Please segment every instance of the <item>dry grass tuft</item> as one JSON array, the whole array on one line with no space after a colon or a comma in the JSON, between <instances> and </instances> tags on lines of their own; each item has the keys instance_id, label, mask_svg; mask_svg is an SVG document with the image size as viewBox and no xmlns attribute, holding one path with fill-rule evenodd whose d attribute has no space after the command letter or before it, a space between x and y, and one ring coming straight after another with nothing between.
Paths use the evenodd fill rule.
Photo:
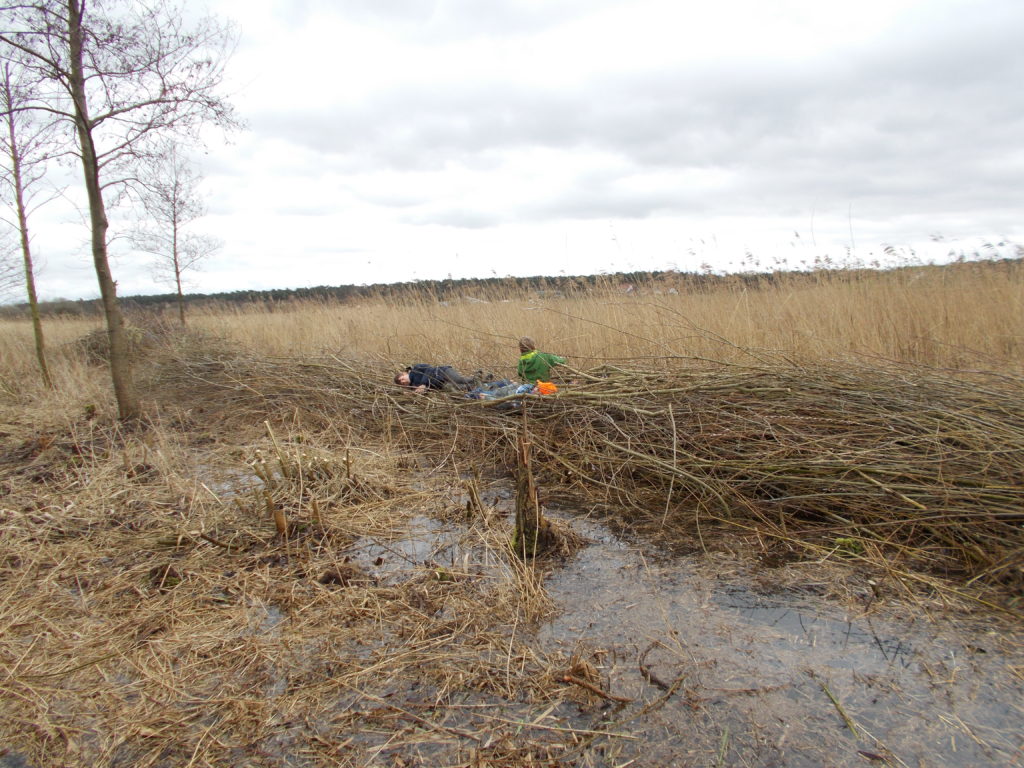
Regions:
<instances>
[{"instance_id":1,"label":"dry grass tuft","mask_svg":"<svg viewBox=\"0 0 1024 768\"><path fill-rule=\"evenodd\" d=\"M456 525L457 539L441 538L431 515L466 515L447 490L448 479L414 479L399 468L410 459L384 449L322 443L310 432L253 431L247 450L223 449L200 432L182 446L166 428L130 433L88 422L19 443L2 456L4 557L0 563L0 660L5 742L20 745L31 764L160 765L362 764L370 753L420 753L455 765L471 744L479 765L507 765L502 755L548 748L513 737L517 727L473 716L484 705L548 697L556 663L531 651L529 629L552 610L537 572L508 554L508 526L488 515ZM287 512L287 525L276 525L268 506ZM432 713L450 706L457 717L438 721ZM433 508L448 497L451 510Z\"/></svg>"}]
</instances>

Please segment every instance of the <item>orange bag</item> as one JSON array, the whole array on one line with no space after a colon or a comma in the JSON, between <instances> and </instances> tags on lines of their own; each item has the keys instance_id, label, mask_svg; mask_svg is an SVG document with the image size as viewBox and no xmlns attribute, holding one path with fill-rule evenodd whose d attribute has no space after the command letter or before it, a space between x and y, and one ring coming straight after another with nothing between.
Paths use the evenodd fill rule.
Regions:
<instances>
[{"instance_id":1,"label":"orange bag","mask_svg":"<svg viewBox=\"0 0 1024 768\"><path fill-rule=\"evenodd\" d=\"M558 392L558 388L553 382L546 382L538 380L536 384L537 393L543 395L552 394Z\"/></svg>"}]
</instances>

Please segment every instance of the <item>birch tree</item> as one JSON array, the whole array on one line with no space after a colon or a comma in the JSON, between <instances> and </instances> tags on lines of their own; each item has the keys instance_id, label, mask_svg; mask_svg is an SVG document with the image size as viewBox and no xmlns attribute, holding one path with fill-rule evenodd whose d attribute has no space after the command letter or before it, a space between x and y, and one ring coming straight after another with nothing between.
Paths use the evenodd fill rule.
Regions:
<instances>
[{"instance_id":1,"label":"birch tree","mask_svg":"<svg viewBox=\"0 0 1024 768\"><path fill-rule=\"evenodd\" d=\"M3 128L0 132L0 151L3 155L0 173L4 200L14 217L10 224L17 233L20 244L23 277L33 328L36 355L43 383L51 389L53 384L46 360L44 336L35 286L35 273L28 222L30 213L45 176L46 168L53 156L56 125L50 115L35 115L29 111L19 111L29 101L30 83L18 78L19 71L8 61L0 64L0 107L3 111Z\"/></svg>"},{"instance_id":2,"label":"birch tree","mask_svg":"<svg viewBox=\"0 0 1024 768\"><path fill-rule=\"evenodd\" d=\"M149 165L139 177L137 189L147 216L146 222L132 230L131 239L137 249L154 255L155 261L154 275L158 281L168 282L174 285L180 325L186 325L183 283L186 272L196 269L201 262L220 248L220 241L210 236L191 231L189 224L205 215L206 207L198 189L201 177L177 145L171 143L154 163Z\"/></svg>"},{"instance_id":3,"label":"birch tree","mask_svg":"<svg viewBox=\"0 0 1024 768\"><path fill-rule=\"evenodd\" d=\"M133 378L126 330L108 257L108 196L131 175L131 169L154 153L158 142L169 135L195 140L201 125L210 122L226 127L236 125L231 107L218 93L233 36L229 27L209 17L192 22L183 7L170 0L37 0L33 3L0 6L0 57L39 77L40 85L24 109L38 109L64 119L71 126L83 174L89 214L92 255L107 326L112 382L120 416L124 421L140 418L141 408Z\"/></svg>"},{"instance_id":4,"label":"birch tree","mask_svg":"<svg viewBox=\"0 0 1024 768\"><path fill-rule=\"evenodd\" d=\"M0 236L0 300L6 300L9 296L13 296L21 284L21 276L17 256L17 249L13 241L13 229L4 228Z\"/></svg>"}]
</instances>

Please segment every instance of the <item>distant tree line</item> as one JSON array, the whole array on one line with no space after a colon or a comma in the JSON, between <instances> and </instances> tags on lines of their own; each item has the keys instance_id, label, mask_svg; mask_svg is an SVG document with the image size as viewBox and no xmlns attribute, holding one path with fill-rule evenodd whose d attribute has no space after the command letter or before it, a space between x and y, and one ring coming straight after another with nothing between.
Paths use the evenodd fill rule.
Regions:
<instances>
[{"instance_id":1,"label":"distant tree line","mask_svg":"<svg viewBox=\"0 0 1024 768\"><path fill-rule=\"evenodd\" d=\"M727 286L742 287L752 290L774 286L781 281L812 284L822 278L823 272L773 272L718 275L710 273L666 271L636 271L610 274L566 276L499 277L409 281L389 284L322 286L288 289L248 290L214 293L192 293L184 296L184 301L195 308L259 305L272 311L278 305L285 310L288 304L312 301L347 302L366 300L442 302L464 300L495 300L533 295L548 296L577 296L597 291L687 293L713 290ZM120 297L126 313L176 312L181 296L176 293ZM59 299L40 303L40 312L45 316L98 316L103 312L99 299L83 300ZM27 302L0 307L0 317L9 318L25 317L28 312ZM1022 261L1018 258L975 262L978 268L995 268ZM847 275L852 278L866 274L877 274L877 270L832 270L827 273L833 277ZM946 266L897 267L892 272L914 269L942 269Z\"/></svg>"},{"instance_id":2,"label":"distant tree line","mask_svg":"<svg viewBox=\"0 0 1024 768\"><path fill-rule=\"evenodd\" d=\"M664 282L671 276L685 281L692 286L719 282L721 276L654 271L598 275L467 278L463 279L423 280L387 284L322 286L289 289L247 290L213 293L191 293L184 296L186 304L196 307L215 305L285 304L293 302L316 301L342 302L377 299L398 301L406 300L453 301L469 297L488 300L534 293L569 295L617 286L638 286ZM101 313L98 299L58 299L39 303L43 315L87 316ZM151 295L123 296L119 298L125 310L162 310L176 307L179 297L175 292ZM21 317L27 310L27 303L21 303L0 307L0 317Z\"/></svg>"}]
</instances>

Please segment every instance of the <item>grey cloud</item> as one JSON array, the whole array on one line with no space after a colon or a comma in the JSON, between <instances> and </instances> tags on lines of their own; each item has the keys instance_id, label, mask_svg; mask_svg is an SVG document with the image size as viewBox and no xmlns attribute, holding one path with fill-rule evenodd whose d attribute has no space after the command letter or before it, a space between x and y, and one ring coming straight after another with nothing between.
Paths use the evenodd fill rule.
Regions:
<instances>
[{"instance_id":1,"label":"grey cloud","mask_svg":"<svg viewBox=\"0 0 1024 768\"><path fill-rule=\"evenodd\" d=\"M287 28L299 28L313 19L339 17L358 24L386 29L388 33L416 43L435 46L478 38L515 38L539 32L594 11L604 5L615 4L618 0L546 0L542 2L528 3L520 0L372 0L293 0L281 7L276 16L279 24Z\"/></svg>"},{"instance_id":2,"label":"grey cloud","mask_svg":"<svg viewBox=\"0 0 1024 768\"><path fill-rule=\"evenodd\" d=\"M339 4L324 0L318 0L323 6L341 10L346 17L368 24L386 26L392 33L397 28L408 39L438 45L453 41L482 37L489 38L508 38L539 32L614 2L614 0L551 0L529 3L522 0L435 0L346 0ZM304 0L309 5L317 0Z\"/></svg>"},{"instance_id":3,"label":"grey cloud","mask_svg":"<svg viewBox=\"0 0 1024 768\"><path fill-rule=\"evenodd\" d=\"M660 214L677 213L697 214L709 210L708 200L696 198L682 189L675 193L641 193L605 188L579 187L572 194L526 206L520 212L521 217L529 220L558 218L581 219L609 219L618 218L641 219Z\"/></svg>"},{"instance_id":4,"label":"grey cloud","mask_svg":"<svg viewBox=\"0 0 1024 768\"><path fill-rule=\"evenodd\" d=\"M212 154L202 159L202 169L205 176L211 176L213 175L235 177L243 177L248 173L247 162L240 163L222 154Z\"/></svg>"},{"instance_id":5,"label":"grey cloud","mask_svg":"<svg viewBox=\"0 0 1024 768\"><path fill-rule=\"evenodd\" d=\"M275 205L274 212L278 216L317 217L336 214L338 205L329 200L311 202L307 201L289 201L285 200Z\"/></svg>"},{"instance_id":6,"label":"grey cloud","mask_svg":"<svg viewBox=\"0 0 1024 768\"><path fill-rule=\"evenodd\" d=\"M719 168L733 172L742 181L712 202L722 213L763 209L766 201L789 208L821 198L855 200L883 215L898 201L912 211L941 211L965 205L980 207L1021 195L998 159L1019 147L1024 129L1024 49L1013 39L1024 26L1024 5L987 2L975 8L937 2L934 7L945 16L927 25L910 23L870 46L837 51L808 63L771 64L754 60L739 60L691 70L596 78L573 92L526 88L513 83L442 83L431 89L396 88L358 106L300 116L261 115L260 126L282 137L335 157L352 170L436 171L454 165L475 169L494 165L517 150L540 147L551 150L592 149L622 157L639 172L646 168L689 169ZM712 201L688 196L685 186L670 194L623 191L612 180L602 186L572 185L561 191L562 197L531 204L516 212L447 215L443 220L476 227L493 220L543 215L618 216L642 217L661 211L711 207ZM472 26L475 12L462 7L458 17Z\"/></svg>"},{"instance_id":7,"label":"grey cloud","mask_svg":"<svg viewBox=\"0 0 1024 768\"><path fill-rule=\"evenodd\" d=\"M415 225L436 225L454 227L462 229L483 229L503 223L504 219L500 214L481 210L449 208L442 208L428 212L422 212L405 216L404 222Z\"/></svg>"}]
</instances>

